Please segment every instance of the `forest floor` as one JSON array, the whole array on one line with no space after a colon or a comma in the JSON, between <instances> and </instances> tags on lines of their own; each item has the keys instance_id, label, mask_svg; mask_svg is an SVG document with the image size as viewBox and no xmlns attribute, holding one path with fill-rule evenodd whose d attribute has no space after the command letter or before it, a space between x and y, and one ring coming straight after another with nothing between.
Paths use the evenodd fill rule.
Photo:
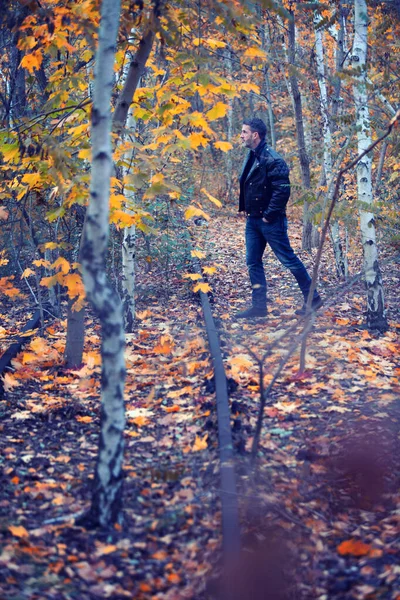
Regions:
<instances>
[{"instance_id":1,"label":"forest floor","mask_svg":"<svg viewBox=\"0 0 400 600\"><path fill-rule=\"evenodd\" d=\"M99 328L94 319L88 317L84 364L77 370L64 369L65 321L54 320L27 344L4 378L5 396L0 402L0 600L90 600L100 598L150 600L217 599L221 585L221 526L218 454L213 382L200 306L192 290L193 282L181 276L191 268L182 260L179 266L171 253L163 264L143 260L138 273L137 330L127 336L126 439L123 523L103 534L75 525L75 518L89 508L99 431ZM320 274L320 291L324 300L307 343L306 370L299 374L299 349L287 361L268 398L256 467L251 466L250 455L260 399L258 357L264 357L265 381L268 385L302 327L294 312L302 300L290 275L268 251L265 258L269 299L268 318L242 323L233 314L249 304L250 292L244 256L244 222L227 213L193 229L198 248L206 254L201 264L217 271L208 277L230 386L230 393L243 547L239 562L228 566L223 576L232 583L232 600L282 600L381 599L400 600L400 457L399 270L388 254L381 253L389 329L384 335L367 331L364 326L365 294L360 281L344 287L336 278L330 251L325 252ZM24 304L4 306L0 341L3 351L27 320L29 298ZM300 224L289 225L293 247L311 269L314 255L300 251ZM362 266L357 246L350 247L350 269L354 276Z\"/></svg>"}]
</instances>

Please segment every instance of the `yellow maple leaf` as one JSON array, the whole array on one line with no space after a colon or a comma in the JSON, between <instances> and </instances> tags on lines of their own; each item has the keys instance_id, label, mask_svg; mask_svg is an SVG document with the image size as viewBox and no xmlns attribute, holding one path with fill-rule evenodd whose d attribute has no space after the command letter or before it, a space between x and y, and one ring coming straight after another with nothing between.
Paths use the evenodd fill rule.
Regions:
<instances>
[{"instance_id":1,"label":"yellow maple leaf","mask_svg":"<svg viewBox=\"0 0 400 600\"><path fill-rule=\"evenodd\" d=\"M31 341L30 346L31 350L37 354L45 354L47 353L49 349L47 343L45 339L40 337L38 337Z\"/></svg>"},{"instance_id":2,"label":"yellow maple leaf","mask_svg":"<svg viewBox=\"0 0 400 600\"><path fill-rule=\"evenodd\" d=\"M211 136L213 136L214 133L205 119L203 113L196 111L184 117L184 122L186 120L196 127L203 129L204 132ZM182 136L181 132L178 133Z\"/></svg>"},{"instance_id":3,"label":"yellow maple leaf","mask_svg":"<svg viewBox=\"0 0 400 600\"><path fill-rule=\"evenodd\" d=\"M188 220L192 217L197 216L201 217L209 221L210 217L210 216L202 210L194 206L189 206L186 210L184 214L186 220Z\"/></svg>"},{"instance_id":4,"label":"yellow maple leaf","mask_svg":"<svg viewBox=\"0 0 400 600\"><path fill-rule=\"evenodd\" d=\"M91 157L91 148L85 148L81 150L80 150L78 154L78 158L85 159L90 159Z\"/></svg>"},{"instance_id":5,"label":"yellow maple leaf","mask_svg":"<svg viewBox=\"0 0 400 600\"><path fill-rule=\"evenodd\" d=\"M232 144L230 142L218 141L214 143L214 146L224 152L227 152L233 148Z\"/></svg>"},{"instance_id":6,"label":"yellow maple leaf","mask_svg":"<svg viewBox=\"0 0 400 600\"><path fill-rule=\"evenodd\" d=\"M24 277L28 277L35 274L35 271L33 271L28 267L22 274L21 272L21 277L24 278Z\"/></svg>"},{"instance_id":7,"label":"yellow maple leaf","mask_svg":"<svg viewBox=\"0 0 400 600\"><path fill-rule=\"evenodd\" d=\"M261 48L255 47L250 47L252 48L248 48L244 53L245 58L246 57L257 58L264 58L266 57L266 53Z\"/></svg>"},{"instance_id":8,"label":"yellow maple leaf","mask_svg":"<svg viewBox=\"0 0 400 600\"><path fill-rule=\"evenodd\" d=\"M39 69L42 63L43 57L40 50L35 51L30 54L26 54L22 59L20 65L27 70L28 70L31 75L34 71Z\"/></svg>"},{"instance_id":9,"label":"yellow maple leaf","mask_svg":"<svg viewBox=\"0 0 400 600\"><path fill-rule=\"evenodd\" d=\"M26 173L22 178L21 182L23 183L27 183L30 188L34 188L40 181L41 177L39 173Z\"/></svg>"},{"instance_id":10,"label":"yellow maple leaf","mask_svg":"<svg viewBox=\"0 0 400 600\"><path fill-rule=\"evenodd\" d=\"M60 275L62 279L62 275L63 274L59 273L58 274L51 276L47 277L43 277L40 282L40 285L43 286L50 288L57 284L57 283L61 283L61 281L59 281L60 277Z\"/></svg>"},{"instance_id":11,"label":"yellow maple leaf","mask_svg":"<svg viewBox=\"0 0 400 600\"><path fill-rule=\"evenodd\" d=\"M202 276L198 273L187 273L183 275L183 278L187 279L191 279L192 281L196 281L202 278Z\"/></svg>"},{"instance_id":12,"label":"yellow maple leaf","mask_svg":"<svg viewBox=\"0 0 400 600\"><path fill-rule=\"evenodd\" d=\"M213 202L216 206L221 207L222 205L221 201L220 201L209 193L205 188L201 188L201 192L203 192L211 202Z\"/></svg>"},{"instance_id":13,"label":"yellow maple leaf","mask_svg":"<svg viewBox=\"0 0 400 600\"><path fill-rule=\"evenodd\" d=\"M209 141L208 139L204 137L202 133L200 133L194 132L189 135L189 139L191 148L197 149L200 145L204 147L208 145Z\"/></svg>"},{"instance_id":14,"label":"yellow maple leaf","mask_svg":"<svg viewBox=\"0 0 400 600\"><path fill-rule=\"evenodd\" d=\"M194 452L197 452L202 450L207 449L208 445L207 443L208 433L206 433L203 438L196 436L195 442L194 443L191 449L193 453Z\"/></svg>"},{"instance_id":15,"label":"yellow maple leaf","mask_svg":"<svg viewBox=\"0 0 400 600\"><path fill-rule=\"evenodd\" d=\"M191 256L194 257L201 258L205 258L206 254L204 252L197 250L193 250L195 251L191 251Z\"/></svg>"},{"instance_id":16,"label":"yellow maple leaf","mask_svg":"<svg viewBox=\"0 0 400 600\"><path fill-rule=\"evenodd\" d=\"M16 537L28 537L29 534L27 530L22 526L9 526L8 528L11 533Z\"/></svg>"},{"instance_id":17,"label":"yellow maple leaf","mask_svg":"<svg viewBox=\"0 0 400 600\"><path fill-rule=\"evenodd\" d=\"M207 283L198 283L193 289L194 292L196 292L200 291L204 293L206 293L211 292L211 288L209 284Z\"/></svg>"},{"instance_id":18,"label":"yellow maple leaf","mask_svg":"<svg viewBox=\"0 0 400 600\"><path fill-rule=\"evenodd\" d=\"M67 289L67 293L69 298L75 298L76 296L83 297L85 296L85 292L83 283L81 275L77 273L70 273L65 276L63 282Z\"/></svg>"},{"instance_id":19,"label":"yellow maple leaf","mask_svg":"<svg viewBox=\"0 0 400 600\"><path fill-rule=\"evenodd\" d=\"M60 257L56 259L56 261L50 266L54 269L60 271L65 275L69 273L70 267L70 263L65 258L61 257Z\"/></svg>"},{"instance_id":20,"label":"yellow maple leaf","mask_svg":"<svg viewBox=\"0 0 400 600\"><path fill-rule=\"evenodd\" d=\"M221 102L217 102L213 107L213 108L206 113L206 116L210 122L216 120L225 116L229 108L229 105L225 103Z\"/></svg>"},{"instance_id":21,"label":"yellow maple leaf","mask_svg":"<svg viewBox=\"0 0 400 600\"><path fill-rule=\"evenodd\" d=\"M260 92L260 88L256 84L250 83L244 83L240 85L240 89L245 91L250 92L252 91L259 94Z\"/></svg>"},{"instance_id":22,"label":"yellow maple leaf","mask_svg":"<svg viewBox=\"0 0 400 600\"><path fill-rule=\"evenodd\" d=\"M215 273L217 271L216 267L203 267L203 272L210 275Z\"/></svg>"},{"instance_id":23,"label":"yellow maple leaf","mask_svg":"<svg viewBox=\"0 0 400 600\"><path fill-rule=\"evenodd\" d=\"M51 265L49 261L44 259L36 259L32 261L33 264L38 267L43 266L46 268L50 268Z\"/></svg>"},{"instance_id":24,"label":"yellow maple leaf","mask_svg":"<svg viewBox=\"0 0 400 600\"><path fill-rule=\"evenodd\" d=\"M226 43L217 39L209 38L205 40L205 42L209 47L213 49L217 48L221 48L226 46Z\"/></svg>"}]
</instances>

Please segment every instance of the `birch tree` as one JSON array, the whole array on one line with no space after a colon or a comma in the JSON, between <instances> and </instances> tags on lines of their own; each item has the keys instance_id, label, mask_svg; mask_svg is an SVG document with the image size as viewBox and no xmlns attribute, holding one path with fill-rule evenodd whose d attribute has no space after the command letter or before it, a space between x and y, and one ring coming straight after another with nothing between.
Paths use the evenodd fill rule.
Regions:
<instances>
[{"instance_id":1,"label":"birch tree","mask_svg":"<svg viewBox=\"0 0 400 600\"><path fill-rule=\"evenodd\" d=\"M114 81L114 60L120 12L119 0L103 0L101 8L101 20L95 70L91 124L92 154L92 166L89 204L84 228L81 255L84 281L87 297L101 323L102 359L101 398L101 431L91 508L84 520L95 526L108 527L119 521L122 507L122 488L123 434L125 422L123 389L125 376L124 349L125 343L122 306L119 296L107 280L106 269L106 258L109 235L109 207L110 179L113 166L111 140L111 97Z\"/></svg>"},{"instance_id":2,"label":"birch tree","mask_svg":"<svg viewBox=\"0 0 400 600\"><path fill-rule=\"evenodd\" d=\"M292 99L294 111L297 143L303 189L308 193L311 189L310 160L306 149L302 103L302 100L296 72L295 23L295 18L294 13L290 10L290 17L288 21L288 42L287 59L289 67L289 74L288 81ZM305 198L303 208L303 227L302 246L304 250L311 250L314 238L313 231L313 225L310 218L309 201ZM287 53L285 47L283 52Z\"/></svg>"},{"instance_id":3,"label":"birch tree","mask_svg":"<svg viewBox=\"0 0 400 600\"><path fill-rule=\"evenodd\" d=\"M327 191L327 198L329 198L331 191L333 175L332 144L331 123L328 99L328 92L326 82L326 74L322 33L322 29L320 25L322 19L320 13L316 12L314 18L315 42L315 49L317 72L318 83L320 94L320 108L322 120L323 146L323 165L325 174ZM335 260L338 277L347 276L347 267L340 239L339 228L339 223L335 220L333 220L330 227L330 231Z\"/></svg>"},{"instance_id":4,"label":"birch tree","mask_svg":"<svg viewBox=\"0 0 400 600\"><path fill-rule=\"evenodd\" d=\"M388 327L384 311L384 296L381 273L378 260L378 254L376 242L375 217L371 209L373 205L372 178L372 160L370 155L366 155L357 164L357 191L359 207L361 237L364 262L363 266L367 295L367 324L369 328L385 331ZM354 83L353 90L356 110L358 150L360 155L371 143L371 135L367 88L367 69L366 65L367 51L368 17L366 0L355 0L355 13L354 22L355 30L351 58L351 62L354 72Z\"/></svg>"}]
</instances>

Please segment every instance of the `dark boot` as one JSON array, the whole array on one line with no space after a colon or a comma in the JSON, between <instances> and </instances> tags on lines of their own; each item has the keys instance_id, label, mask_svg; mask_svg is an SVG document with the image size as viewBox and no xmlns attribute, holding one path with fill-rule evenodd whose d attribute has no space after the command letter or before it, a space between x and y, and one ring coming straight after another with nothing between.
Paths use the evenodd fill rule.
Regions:
<instances>
[{"instance_id":1,"label":"dark boot","mask_svg":"<svg viewBox=\"0 0 400 600\"><path fill-rule=\"evenodd\" d=\"M311 304L311 311L315 311L319 309L322 305L323 303L322 299L319 295L315 297L314 297ZM307 313L306 302L304 302L303 306L295 311L295 315L303 316Z\"/></svg>"},{"instance_id":2,"label":"dark boot","mask_svg":"<svg viewBox=\"0 0 400 600\"><path fill-rule=\"evenodd\" d=\"M237 319L250 319L258 317L266 317L267 315L267 308L265 307L261 307L253 306L248 309L237 313L233 316Z\"/></svg>"}]
</instances>

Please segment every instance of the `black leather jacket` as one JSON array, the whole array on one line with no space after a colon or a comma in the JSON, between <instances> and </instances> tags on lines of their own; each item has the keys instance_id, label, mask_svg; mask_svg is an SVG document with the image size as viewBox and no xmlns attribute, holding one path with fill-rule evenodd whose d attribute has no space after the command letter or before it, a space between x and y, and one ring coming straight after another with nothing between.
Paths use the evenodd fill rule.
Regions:
<instances>
[{"instance_id":1,"label":"black leather jacket","mask_svg":"<svg viewBox=\"0 0 400 600\"><path fill-rule=\"evenodd\" d=\"M279 215L285 214L285 208L290 196L289 168L283 158L275 151L267 146L266 142L261 142L254 151L250 151L244 163L240 178L240 188L239 211L245 211L248 216L263 216L272 223Z\"/></svg>"}]
</instances>

